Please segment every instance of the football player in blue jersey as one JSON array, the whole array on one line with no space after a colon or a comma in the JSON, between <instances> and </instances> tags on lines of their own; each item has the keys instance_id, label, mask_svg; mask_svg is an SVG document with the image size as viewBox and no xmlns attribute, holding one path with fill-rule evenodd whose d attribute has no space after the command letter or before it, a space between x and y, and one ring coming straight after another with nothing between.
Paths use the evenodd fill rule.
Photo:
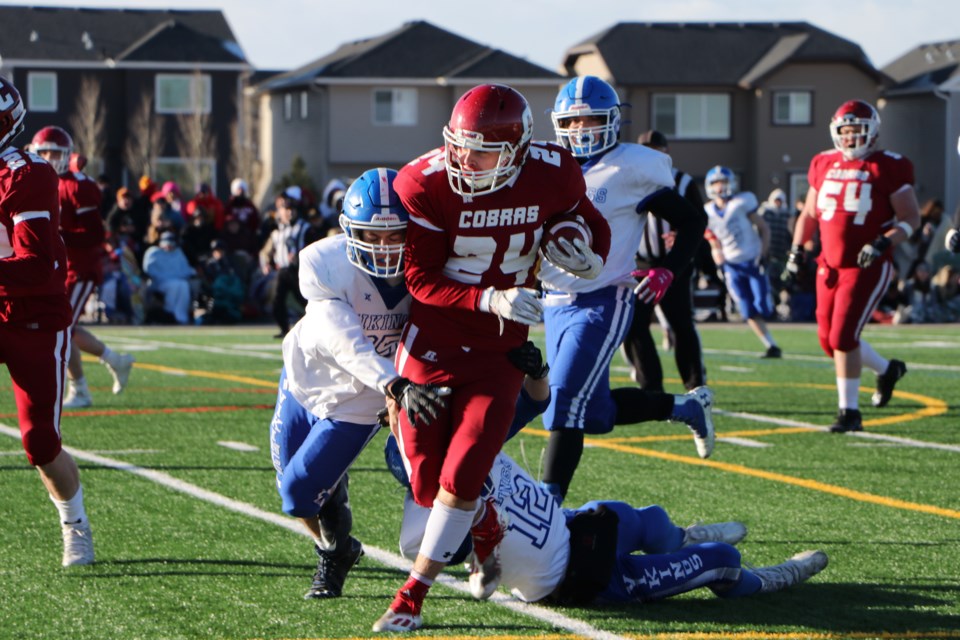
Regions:
<instances>
[{"instance_id":1,"label":"football player in blue jersey","mask_svg":"<svg viewBox=\"0 0 960 640\"><path fill-rule=\"evenodd\" d=\"M762 267L768 253L770 233L767 224L757 212L758 202L753 192L739 191L736 175L729 168L717 165L708 171L705 181L705 190L710 201L704 205L708 221L708 239L711 245L714 261L723 268L726 286L737 304L740 314L765 346L764 358L780 358L782 354L764 321L773 315L773 305L768 278Z\"/></svg>"},{"instance_id":2,"label":"football player in blue jersey","mask_svg":"<svg viewBox=\"0 0 960 640\"><path fill-rule=\"evenodd\" d=\"M347 491L347 470L379 428L376 415L388 395L426 423L444 404L446 390L430 385L419 385L399 376L393 362L401 331L408 315L410 299L404 283L402 258L408 215L392 188L396 171L380 168L364 172L346 192L340 224L345 233L314 242L300 253L299 286L308 302L305 315L284 338L282 348L284 361L274 415L270 425L271 454L284 513L299 519L314 539L319 566L305 598L340 597L347 572L362 556L362 544L351 536L352 520Z\"/></svg>"},{"instance_id":3,"label":"football player in blue jersey","mask_svg":"<svg viewBox=\"0 0 960 640\"><path fill-rule=\"evenodd\" d=\"M670 157L651 148L618 141L621 122L619 95L606 81L592 75L573 78L558 92L552 116L557 141L580 161L589 196L611 227L611 247L601 274L592 280L577 278L545 260L541 268L548 361L551 367L551 402L542 419L550 435L545 461L544 486L560 500L564 498L583 452L584 433L597 434L609 432L615 425L667 419L684 422L693 430L699 456L708 457L715 441L709 409L713 394L705 387L699 387L682 396L627 387L610 390L608 368L630 325L636 303L656 305L671 284L674 273L689 265L703 236L706 218L675 191ZM637 272L634 257L642 236L648 210L660 215L677 230L674 246L660 266Z\"/></svg>"},{"instance_id":4,"label":"football player in blue jersey","mask_svg":"<svg viewBox=\"0 0 960 640\"><path fill-rule=\"evenodd\" d=\"M804 551L777 565L747 569L741 566L741 555L734 546L747 535L747 527L738 521L678 527L658 504L638 508L619 501L591 501L576 509L562 509L523 467L502 452L497 457L481 495L495 499L498 511L508 519L503 537L495 549L499 568L495 573L472 561L468 580L471 594L478 599L488 599L501 583L517 598L529 603L545 599L560 604L583 606L595 601L618 602L650 602L705 586L721 598L731 598L778 591L804 581L826 568L829 559L823 551ZM528 342L519 355L516 349L511 358L517 367L527 372L508 439L545 408L550 391L546 367L539 366L540 351ZM404 557L415 558L424 535L429 510L416 504L407 490L399 544ZM384 451L388 468L400 483L409 488L408 476L394 436L388 436ZM458 563L471 556L471 538L467 535L450 564ZM388 417L395 426L396 410ZM423 623L418 615L413 628Z\"/></svg>"}]
</instances>

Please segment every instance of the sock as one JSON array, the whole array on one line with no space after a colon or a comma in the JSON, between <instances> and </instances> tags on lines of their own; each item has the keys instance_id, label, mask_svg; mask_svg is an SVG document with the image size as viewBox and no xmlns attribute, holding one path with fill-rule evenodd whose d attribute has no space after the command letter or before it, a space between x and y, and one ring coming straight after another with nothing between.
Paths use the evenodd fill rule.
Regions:
<instances>
[{"instance_id":1,"label":"sock","mask_svg":"<svg viewBox=\"0 0 960 640\"><path fill-rule=\"evenodd\" d=\"M419 615L424 599L434 581L412 570L408 579L398 591L392 604L391 603L390 609L397 613L410 613L414 615Z\"/></svg>"},{"instance_id":2,"label":"sock","mask_svg":"<svg viewBox=\"0 0 960 640\"><path fill-rule=\"evenodd\" d=\"M83 500L83 493L82 486L79 486L77 491L73 497L66 501L59 501L50 494L50 498L56 507L60 516L60 519L63 524L72 524L87 520Z\"/></svg>"},{"instance_id":3,"label":"sock","mask_svg":"<svg viewBox=\"0 0 960 640\"><path fill-rule=\"evenodd\" d=\"M89 391L87 383L85 376L82 376L74 380L68 380L68 384L74 388L78 392L84 392L88 393Z\"/></svg>"},{"instance_id":4,"label":"sock","mask_svg":"<svg viewBox=\"0 0 960 640\"><path fill-rule=\"evenodd\" d=\"M472 524L475 510L462 510L447 506L439 501L435 500L428 519L419 553L429 559L438 562L447 563L455 554L468 534Z\"/></svg>"},{"instance_id":5,"label":"sock","mask_svg":"<svg viewBox=\"0 0 960 640\"><path fill-rule=\"evenodd\" d=\"M838 377L836 381L838 392L838 403L840 409L851 409L858 410L858 398L860 379L858 378L847 379Z\"/></svg>"},{"instance_id":6,"label":"sock","mask_svg":"<svg viewBox=\"0 0 960 640\"><path fill-rule=\"evenodd\" d=\"M561 503L565 496L582 455L584 434L580 429L561 429L551 431L544 462L544 470L543 483L555 486L551 491Z\"/></svg>"},{"instance_id":7,"label":"sock","mask_svg":"<svg viewBox=\"0 0 960 640\"><path fill-rule=\"evenodd\" d=\"M742 569L738 580L734 583L729 585L723 584L716 584L708 585L711 590L718 596L724 598L733 598L751 595L759 592L762 587L762 582L759 577L749 570Z\"/></svg>"},{"instance_id":8,"label":"sock","mask_svg":"<svg viewBox=\"0 0 960 640\"><path fill-rule=\"evenodd\" d=\"M662 421L670 418L674 405L674 396L663 392L629 387L623 387L611 390L611 396L617 409L614 420L614 425L631 424L649 421Z\"/></svg>"},{"instance_id":9,"label":"sock","mask_svg":"<svg viewBox=\"0 0 960 640\"><path fill-rule=\"evenodd\" d=\"M104 364L108 364L112 366L116 365L117 354L110 349L111 348L105 346L104 350L100 357L99 356L99 361Z\"/></svg>"},{"instance_id":10,"label":"sock","mask_svg":"<svg viewBox=\"0 0 960 640\"><path fill-rule=\"evenodd\" d=\"M868 342L861 341L860 345L862 365L880 375L886 372L889 365L889 361L878 354Z\"/></svg>"},{"instance_id":11,"label":"sock","mask_svg":"<svg viewBox=\"0 0 960 640\"><path fill-rule=\"evenodd\" d=\"M769 330L764 330L761 337L761 340L765 347L769 348L777 346L775 341L772 336L769 332Z\"/></svg>"}]
</instances>

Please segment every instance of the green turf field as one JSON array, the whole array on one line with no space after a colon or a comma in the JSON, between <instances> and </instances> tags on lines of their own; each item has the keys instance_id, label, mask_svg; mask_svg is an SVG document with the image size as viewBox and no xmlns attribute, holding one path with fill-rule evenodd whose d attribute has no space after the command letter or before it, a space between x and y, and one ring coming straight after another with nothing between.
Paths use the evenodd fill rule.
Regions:
<instances>
[{"instance_id":1,"label":"green turf field","mask_svg":"<svg viewBox=\"0 0 960 640\"><path fill-rule=\"evenodd\" d=\"M520 606L504 592L481 604L463 593L463 569L450 570L451 583L434 587L423 610L425 627L417 636L737 638L960 638L960 383L960 326L869 327L864 335L882 355L906 360L910 369L887 408L870 408L873 373L863 376L861 402L867 432L862 436L825 434L836 410L833 366L819 351L813 326L772 326L785 354L784 360L760 360L761 346L744 325L701 325L710 383L716 394L717 447L708 461L698 459L686 426L666 423L620 427L607 437L591 438L567 500L572 507L592 498L663 504L678 524L736 519L747 523L750 533L739 546L746 562L756 566L776 563L803 549L821 548L830 555L830 567L808 583L788 591L732 601L719 600L703 589L659 603L583 609ZM310 541L279 511L267 435L281 360L273 328L99 328L93 330L110 345L139 358L127 391L113 397L108 372L94 361L85 363L96 405L63 416L64 440L79 462L97 548L97 565L63 570L57 515L20 447L12 396L5 370L0 371L0 515L0 638L365 638L405 576L396 557L402 493L383 464L381 433L351 471L351 499L355 513L355 533L369 553L350 575L341 600L307 602L301 598L316 567ZM545 439L537 423L508 444L508 451L536 475ZM663 355L669 390L681 391L671 353ZM611 373L613 386L630 384L621 360Z\"/></svg>"}]
</instances>

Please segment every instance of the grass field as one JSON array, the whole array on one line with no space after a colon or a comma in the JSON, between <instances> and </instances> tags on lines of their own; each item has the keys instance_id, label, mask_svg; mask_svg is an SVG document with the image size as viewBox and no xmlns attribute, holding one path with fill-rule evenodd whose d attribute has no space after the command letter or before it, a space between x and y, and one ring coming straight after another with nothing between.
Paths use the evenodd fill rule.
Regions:
<instances>
[{"instance_id":1,"label":"grass field","mask_svg":"<svg viewBox=\"0 0 960 640\"><path fill-rule=\"evenodd\" d=\"M813 326L772 326L786 356L780 361L759 360L760 345L744 325L701 325L710 383L716 394L718 443L712 458L700 461L685 426L666 423L625 426L590 441L568 497L569 505L607 498L664 505L679 524L738 519L751 531L739 546L746 562L758 566L775 563L802 549L824 548L831 565L812 581L789 591L725 602L703 589L655 604L577 609L519 606L505 592L482 604L464 595L462 568L449 571L450 580L434 588L423 611L426 627L417 636L739 638L960 638L960 326L871 327L864 334L882 355L904 359L910 368L888 408L870 408L873 373L864 375L861 399L867 432L861 436L824 433L836 411L833 365L820 354ZM272 327L178 329L101 327L95 333L114 347L138 355L128 391L111 396L107 370L91 361L86 366L96 405L63 416L64 440L79 462L97 547L97 565L63 570L56 513L20 448L14 405L5 370L0 371L0 509L0 638L365 638L405 576L396 553L402 493L383 465L381 433L351 471L351 499L355 513L355 533L369 553L349 576L343 599L305 602L301 597L316 566L310 543L279 510L267 433L281 360ZM508 444L510 454L527 463L535 477L545 439L537 423ZM671 354L662 354L670 390L680 391ZM611 374L614 386L630 384L619 360Z\"/></svg>"}]
</instances>

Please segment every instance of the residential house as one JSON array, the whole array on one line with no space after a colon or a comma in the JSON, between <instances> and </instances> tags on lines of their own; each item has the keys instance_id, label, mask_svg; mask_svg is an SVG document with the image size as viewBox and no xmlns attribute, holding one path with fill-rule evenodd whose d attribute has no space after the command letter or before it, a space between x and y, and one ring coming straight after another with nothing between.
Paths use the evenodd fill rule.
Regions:
<instances>
[{"instance_id":1,"label":"residential house","mask_svg":"<svg viewBox=\"0 0 960 640\"><path fill-rule=\"evenodd\" d=\"M717 163L730 167L740 176L742 189L754 191L762 201L775 188L784 188L792 199L802 198L807 191L806 176L811 156L832 146L827 127L834 110L846 100L856 98L876 103L885 81L858 45L804 22L782 23L619 23L568 49L563 64L568 75L596 74L612 83L631 108L626 110L621 139L632 140L649 128L658 129L669 138L675 165L701 179Z\"/></svg>"},{"instance_id":2,"label":"residential house","mask_svg":"<svg viewBox=\"0 0 960 640\"><path fill-rule=\"evenodd\" d=\"M27 129L18 142L25 145L41 126L58 125L72 132L77 150L90 157L89 173L103 172L116 183L135 184L141 172L149 172L155 180L177 179L188 196L199 181L213 182L220 196L226 195L232 175L226 169L237 156L243 135L240 116L243 77L252 70L221 10L152 10L11 6L0 6L0 73L14 80L28 107Z\"/></svg>"},{"instance_id":3,"label":"residential house","mask_svg":"<svg viewBox=\"0 0 960 640\"><path fill-rule=\"evenodd\" d=\"M317 192L332 178L350 178L374 166L399 168L414 158L442 144L442 128L447 122L455 102L469 87L488 82L503 82L516 88L528 99L534 114L535 138L554 139L549 117L543 112L552 105L563 78L558 74L510 54L466 39L423 21L413 21L385 34L345 44L328 54L301 67L276 76L250 89L259 110L259 153L263 171L254 194L263 201L274 195L279 178L290 171L292 160L298 155L303 161Z\"/></svg>"},{"instance_id":4,"label":"residential house","mask_svg":"<svg viewBox=\"0 0 960 640\"><path fill-rule=\"evenodd\" d=\"M884 146L904 154L913 161L916 173L918 199L922 203L929 198L939 198L945 203L948 217L960 204L960 161L957 154L960 135L960 41L921 44L885 66L882 70L896 82L883 93L881 141Z\"/></svg>"}]
</instances>

